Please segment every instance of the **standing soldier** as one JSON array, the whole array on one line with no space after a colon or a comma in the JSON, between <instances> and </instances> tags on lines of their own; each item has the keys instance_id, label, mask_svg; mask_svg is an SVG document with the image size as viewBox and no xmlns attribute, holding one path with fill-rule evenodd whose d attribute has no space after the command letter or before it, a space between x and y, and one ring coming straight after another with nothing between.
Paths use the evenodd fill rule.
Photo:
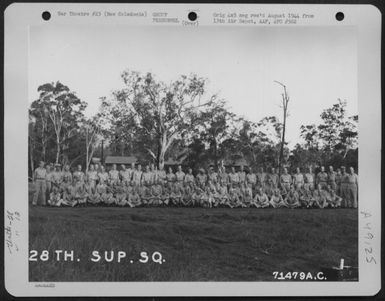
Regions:
<instances>
[{"instance_id":1,"label":"standing soldier","mask_svg":"<svg viewBox=\"0 0 385 301\"><path fill-rule=\"evenodd\" d=\"M253 191L251 192L255 191L256 187L257 179L256 175L253 173L252 166L251 168L250 166L249 171L246 176L246 183L248 187Z\"/></svg>"},{"instance_id":2,"label":"standing soldier","mask_svg":"<svg viewBox=\"0 0 385 301\"><path fill-rule=\"evenodd\" d=\"M96 183L98 179L98 174L93 164L91 164L89 169L87 173L87 181L89 184L91 189L95 189L96 187Z\"/></svg>"},{"instance_id":3,"label":"standing soldier","mask_svg":"<svg viewBox=\"0 0 385 301\"><path fill-rule=\"evenodd\" d=\"M76 184L81 185L79 184L83 185L85 181L85 176L82 170L82 166L78 164L77 169L73 174L73 179Z\"/></svg>"},{"instance_id":4,"label":"standing soldier","mask_svg":"<svg viewBox=\"0 0 385 301\"><path fill-rule=\"evenodd\" d=\"M238 173L239 178L239 182L240 184L244 184L246 181L246 173L245 173L243 165L240 166L240 171Z\"/></svg>"},{"instance_id":5,"label":"standing soldier","mask_svg":"<svg viewBox=\"0 0 385 301\"><path fill-rule=\"evenodd\" d=\"M185 178L185 174L182 169L182 166L180 165L178 165L178 169L175 175L176 177L176 181L179 189L181 189L183 186L183 182Z\"/></svg>"},{"instance_id":6,"label":"standing soldier","mask_svg":"<svg viewBox=\"0 0 385 301\"><path fill-rule=\"evenodd\" d=\"M341 179L342 175L341 174L341 170L339 167L336 172L335 178L336 184L336 189L335 191L338 196L341 196Z\"/></svg>"},{"instance_id":7,"label":"standing soldier","mask_svg":"<svg viewBox=\"0 0 385 301\"><path fill-rule=\"evenodd\" d=\"M215 172L213 167L210 167L209 170L208 176L208 180L212 182L215 185L218 181L218 174Z\"/></svg>"},{"instance_id":8,"label":"standing soldier","mask_svg":"<svg viewBox=\"0 0 385 301\"><path fill-rule=\"evenodd\" d=\"M260 188L264 189L266 182L266 173L264 171L263 167L260 167L258 172L256 173L257 181L257 186Z\"/></svg>"},{"instance_id":9,"label":"standing soldier","mask_svg":"<svg viewBox=\"0 0 385 301\"><path fill-rule=\"evenodd\" d=\"M158 179L160 180L162 185L164 184L162 183L166 183L166 179L167 179L166 173L163 166L158 170Z\"/></svg>"},{"instance_id":10,"label":"standing soldier","mask_svg":"<svg viewBox=\"0 0 385 301\"><path fill-rule=\"evenodd\" d=\"M107 172L105 170L104 166L101 166L100 168L100 172L98 172L98 177L99 183L102 183L107 184L107 183L109 176Z\"/></svg>"},{"instance_id":11,"label":"standing soldier","mask_svg":"<svg viewBox=\"0 0 385 301\"><path fill-rule=\"evenodd\" d=\"M63 176L63 175L60 169L60 164L55 164L55 169L51 174L51 180L53 185L56 185L56 187L60 187L62 182Z\"/></svg>"},{"instance_id":12,"label":"standing soldier","mask_svg":"<svg viewBox=\"0 0 385 301\"><path fill-rule=\"evenodd\" d=\"M310 190L314 189L314 177L312 172L312 168L310 167L308 167L308 171L304 176L304 185L306 189Z\"/></svg>"},{"instance_id":13,"label":"standing soldier","mask_svg":"<svg viewBox=\"0 0 385 301\"><path fill-rule=\"evenodd\" d=\"M46 181L47 171L44 167L44 162L40 161L39 167L34 171L33 176L33 180L35 188L35 192L32 204L37 206L39 195L41 192L42 200L41 204L44 206L46 205Z\"/></svg>"},{"instance_id":14,"label":"standing soldier","mask_svg":"<svg viewBox=\"0 0 385 301\"><path fill-rule=\"evenodd\" d=\"M222 186L226 186L227 188L229 177L228 179L228 174L226 172L225 166L221 166L218 171L218 175L219 181L221 185Z\"/></svg>"},{"instance_id":15,"label":"standing soldier","mask_svg":"<svg viewBox=\"0 0 385 301\"><path fill-rule=\"evenodd\" d=\"M133 179L133 175L136 169L135 164L136 163L132 162L130 168L128 170L128 176L130 181L134 180Z\"/></svg>"},{"instance_id":16,"label":"standing soldier","mask_svg":"<svg viewBox=\"0 0 385 301\"><path fill-rule=\"evenodd\" d=\"M206 176L205 172L203 168L200 168L199 171L198 175L196 177L198 187L199 187L204 190L205 190L205 186L207 181L207 174Z\"/></svg>"},{"instance_id":17,"label":"standing soldier","mask_svg":"<svg viewBox=\"0 0 385 301\"><path fill-rule=\"evenodd\" d=\"M349 207L357 208L358 206L358 177L356 173L355 172L353 167L349 167L349 172L347 176L347 194L349 197Z\"/></svg>"},{"instance_id":18,"label":"standing soldier","mask_svg":"<svg viewBox=\"0 0 385 301\"><path fill-rule=\"evenodd\" d=\"M52 178L52 174L53 170L52 169L51 164L47 164L46 167L46 197L48 194L48 198L51 191Z\"/></svg>"},{"instance_id":19,"label":"standing soldier","mask_svg":"<svg viewBox=\"0 0 385 301\"><path fill-rule=\"evenodd\" d=\"M321 185L321 189L322 189L326 188L328 181L328 175L325 171L325 170L324 166L321 166L321 170L317 175L317 186L320 185Z\"/></svg>"},{"instance_id":20,"label":"standing soldier","mask_svg":"<svg viewBox=\"0 0 385 301\"><path fill-rule=\"evenodd\" d=\"M116 185L119 181L119 170L118 172L117 167L115 163L114 165L113 163L112 168L109 172L109 181L111 185Z\"/></svg>"},{"instance_id":21,"label":"standing soldier","mask_svg":"<svg viewBox=\"0 0 385 301\"><path fill-rule=\"evenodd\" d=\"M121 170L119 171L120 177L121 180L124 186L128 186L129 185L131 180L132 172L129 171L131 170L126 169L126 167L123 163L121 166Z\"/></svg>"},{"instance_id":22,"label":"standing soldier","mask_svg":"<svg viewBox=\"0 0 385 301\"><path fill-rule=\"evenodd\" d=\"M142 173L142 168L141 164L138 164L137 169L137 170L135 169L133 173L132 180L135 186L140 186L142 178L143 171ZM138 193L140 194L139 191Z\"/></svg>"},{"instance_id":23,"label":"standing soldier","mask_svg":"<svg viewBox=\"0 0 385 301\"><path fill-rule=\"evenodd\" d=\"M69 165L65 165L62 177L62 182L64 189L70 185L71 185L73 181L72 174L70 171L70 169Z\"/></svg>"},{"instance_id":24,"label":"standing soldier","mask_svg":"<svg viewBox=\"0 0 385 301\"><path fill-rule=\"evenodd\" d=\"M233 187L239 185L240 180L239 178L239 174L235 172L235 168L233 165L231 168L231 174L230 172L228 176L229 178L229 183L231 187Z\"/></svg>"},{"instance_id":25,"label":"standing soldier","mask_svg":"<svg viewBox=\"0 0 385 301\"><path fill-rule=\"evenodd\" d=\"M176 181L176 177L171 167L169 167L168 172L166 175L167 182L171 184L172 184Z\"/></svg>"},{"instance_id":26,"label":"standing soldier","mask_svg":"<svg viewBox=\"0 0 385 301\"><path fill-rule=\"evenodd\" d=\"M151 163L149 167L150 167L149 171L151 175L151 184L149 185L153 185L155 183L157 175L156 172L155 167L153 163Z\"/></svg>"},{"instance_id":27,"label":"standing soldier","mask_svg":"<svg viewBox=\"0 0 385 301\"><path fill-rule=\"evenodd\" d=\"M148 165L146 165L145 170L142 175L141 182L141 184L147 187L150 187L152 185L153 181L153 174L150 170L150 169Z\"/></svg>"},{"instance_id":28,"label":"standing soldier","mask_svg":"<svg viewBox=\"0 0 385 301\"><path fill-rule=\"evenodd\" d=\"M278 188L279 179L278 177L278 173L277 175L276 170L275 168L271 168L271 173L267 175L268 179L268 182L272 184L275 188Z\"/></svg>"},{"instance_id":29,"label":"standing soldier","mask_svg":"<svg viewBox=\"0 0 385 301\"><path fill-rule=\"evenodd\" d=\"M280 178L280 183L281 187L285 189L286 191L286 192L290 190L290 185L292 182L292 178L290 174L288 174L287 168L284 168L283 171L283 173Z\"/></svg>"},{"instance_id":30,"label":"standing soldier","mask_svg":"<svg viewBox=\"0 0 385 301\"><path fill-rule=\"evenodd\" d=\"M304 183L304 177L302 173L300 172L300 168L297 167L296 169L296 173L293 176L293 183L295 187L295 189L301 189L303 187Z\"/></svg>"},{"instance_id":31,"label":"standing soldier","mask_svg":"<svg viewBox=\"0 0 385 301\"><path fill-rule=\"evenodd\" d=\"M336 173L333 169L333 166L329 166L328 181L328 185L330 185L331 189L335 190L337 189L336 178Z\"/></svg>"},{"instance_id":32,"label":"standing soldier","mask_svg":"<svg viewBox=\"0 0 385 301\"><path fill-rule=\"evenodd\" d=\"M340 188L340 195L342 198L342 207L343 207L347 208L349 204L349 197L347 192L348 178L347 179L348 175L346 172L346 170L345 166L342 166L341 169Z\"/></svg>"},{"instance_id":33,"label":"standing soldier","mask_svg":"<svg viewBox=\"0 0 385 301\"><path fill-rule=\"evenodd\" d=\"M185 176L184 181L186 185L186 186L190 186L191 189L191 186L190 185L194 183L194 176L192 172L192 169L190 168L188 168L188 172Z\"/></svg>"}]
</instances>

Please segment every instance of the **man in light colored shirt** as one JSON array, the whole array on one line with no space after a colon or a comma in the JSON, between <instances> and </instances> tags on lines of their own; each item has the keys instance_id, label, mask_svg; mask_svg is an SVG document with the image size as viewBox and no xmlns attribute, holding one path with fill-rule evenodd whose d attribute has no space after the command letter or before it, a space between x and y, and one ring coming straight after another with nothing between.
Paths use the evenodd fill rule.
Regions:
<instances>
[{"instance_id":1,"label":"man in light colored shirt","mask_svg":"<svg viewBox=\"0 0 385 301\"><path fill-rule=\"evenodd\" d=\"M45 168L44 167L44 162L40 161L39 167L34 171L33 176L33 180L35 187L35 192L32 203L33 205L37 205L38 204L39 194L41 194L42 201L41 203L44 207L46 204L46 180L47 172Z\"/></svg>"}]
</instances>

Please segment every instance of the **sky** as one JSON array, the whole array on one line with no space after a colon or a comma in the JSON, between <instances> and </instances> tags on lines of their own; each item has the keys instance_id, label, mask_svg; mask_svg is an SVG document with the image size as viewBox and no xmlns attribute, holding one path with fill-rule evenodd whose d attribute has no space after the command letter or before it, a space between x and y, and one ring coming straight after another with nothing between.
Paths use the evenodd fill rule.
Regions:
<instances>
[{"instance_id":1,"label":"sky","mask_svg":"<svg viewBox=\"0 0 385 301\"><path fill-rule=\"evenodd\" d=\"M161 80L167 83L178 78L182 74L194 73L209 80L208 95L219 92L220 97L225 99L231 111L250 120L257 122L266 116L276 116L282 120L281 98L282 88L274 80L286 84L289 95L289 115L287 123L287 138L290 147L300 141L300 125L320 122L320 112L336 103L338 98L346 99L348 103L347 111L349 115L358 114L357 103L357 62L356 33L353 27L223 27L216 26L206 27L194 27L148 26L144 27L128 26L47 26L30 27L29 60L29 102L36 100L39 95L36 89L42 84L59 81L68 86L82 100L88 103L86 114L90 116L96 113L100 103L99 98L104 96L108 97L112 91L124 87L120 75L127 68L145 73L152 72Z\"/></svg>"}]
</instances>

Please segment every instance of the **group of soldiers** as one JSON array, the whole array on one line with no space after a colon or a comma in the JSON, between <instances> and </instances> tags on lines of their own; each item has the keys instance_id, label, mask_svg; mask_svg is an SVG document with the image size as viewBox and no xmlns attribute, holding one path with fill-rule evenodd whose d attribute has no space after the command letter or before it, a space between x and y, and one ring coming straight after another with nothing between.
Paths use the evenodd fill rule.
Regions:
<instances>
[{"instance_id":1,"label":"group of soldiers","mask_svg":"<svg viewBox=\"0 0 385 301\"><path fill-rule=\"evenodd\" d=\"M68 206L76 206L95 205L140 207L147 206L210 207L224 207L235 208L239 207L274 208L336 208L340 207L351 208L357 208L358 196L358 178L354 168L350 167L348 173L344 166L335 171L331 165L328 171L322 166L319 172L315 174L310 166L304 174L298 167L293 174L289 174L286 167L280 176L273 167L267 174L262 167L255 173L252 168L244 169L242 165L237 172L233 166L228 174L224 166L220 167L216 172L212 166L206 171L201 168L195 176L189 167L185 173L180 165L175 173L170 166L167 172L163 169L158 169L154 164L146 165L143 171L142 166L133 164L128 168L122 164L119 171L115 163L107 173L104 166L96 164L90 166L88 171L82 172L82 166L78 165L75 171L71 172L68 164L62 168L58 163L53 167L40 161L40 166L33 172L33 180L35 187L35 193L33 199L33 205Z\"/></svg>"}]
</instances>

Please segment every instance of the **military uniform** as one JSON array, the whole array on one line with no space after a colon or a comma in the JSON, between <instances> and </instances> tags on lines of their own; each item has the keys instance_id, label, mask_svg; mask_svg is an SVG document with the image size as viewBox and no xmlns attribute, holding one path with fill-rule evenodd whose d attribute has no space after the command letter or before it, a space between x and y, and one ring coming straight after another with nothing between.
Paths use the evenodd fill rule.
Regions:
<instances>
[{"instance_id":1,"label":"military uniform","mask_svg":"<svg viewBox=\"0 0 385 301\"><path fill-rule=\"evenodd\" d=\"M109 173L109 181L111 185L114 185L118 183L119 181L119 171L115 170L110 170Z\"/></svg>"},{"instance_id":2,"label":"military uniform","mask_svg":"<svg viewBox=\"0 0 385 301\"><path fill-rule=\"evenodd\" d=\"M229 179L228 174L224 171L220 171L218 174L219 181L222 187L224 185L226 186L228 185Z\"/></svg>"},{"instance_id":3,"label":"military uniform","mask_svg":"<svg viewBox=\"0 0 385 301\"><path fill-rule=\"evenodd\" d=\"M98 179L98 175L97 171L93 170L94 171L88 171L87 174L88 182L92 188L95 188L96 187L96 183Z\"/></svg>"},{"instance_id":4,"label":"military uniform","mask_svg":"<svg viewBox=\"0 0 385 301\"><path fill-rule=\"evenodd\" d=\"M135 170L133 173L132 182L133 180L134 185L139 186L141 185L142 176L143 172L138 170Z\"/></svg>"},{"instance_id":5,"label":"military uniform","mask_svg":"<svg viewBox=\"0 0 385 301\"><path fill-rule=\"evenodd\" d=\"M193 174L186 174L184 180L185 183L187 184L194 183L194 181L195 179Z\"/></svg>"},{"instance_id":6,"label":"military uniform","mask_svg":"<svg viewBox=\"0 0 385 301\"><path fill-rule=\"evenodd\" d=\"M102 171L98 173L98 177L99 183L104 183L106 184L108 180L109 176L107 172L103 171L102 173Z\"/></svg>"},{"instance_id":7,"label":"military uniform","mask_svg":"<svg viewBox=\"0 0 385 301\"><path fill-rule=\"evenodd\" d=\"M153 183L153 176L152 172L148 171L148 172L146 171L144 172L143 172L141 181L142 183L142 185L149 186L151 186Z\"/></svg>"},{"instance_id":8,"label":"military uniform","mask_svg":"<svg viewBox=\"0 0 385 301\"><path fill-rule=\"evenodd\" d=\"M275 188L279 187L278 186L279 178L278 179L278 174L274 173L271 173L267 175L268 179L268 180L272 182Z\"/></svg>"},{"instance_id":9,"label":"military uniform","mask_svg":"<svg viewBox=\"0 0 385 301\"><path fill-rule=\"evenodd\" d=\"M266 180L266 173L261 172L257 172L259 173L256 173L257 181L257 186L263 188L265 186Z\"/></svg>"},{"instance_id":10,"label":"military uniform","mask_svg":"<svg viewBox=\"0 0 385 301\"><path fill-rule=\"evenodd\" d=\"M176 176L175 174L171 172L172 173L167 173L166 176L167 182L170 183L174 183L176 180Z\"/></svg>"},{"instance_id":11,"label":"military uniform","mask_svg":"<svg viewBox=\"0 0 385 301\"><path fill-rule=\"evenodd\" d=\"M246 176L246 181L247 185L253 189L256 187L257 179L256 175L253 173L248 173Z\"/></svg>"},{"instance_id":12,"label":"military uniform","mask_svg":"<svg viewBox=\"0 0 385 301\"><path fill-rule=\"evenodd\" d=\"M33 205L37 205L38 203L39 194L41 193L42 197L42 205L46 205L46 179L47 173L45 168L38 167L35 171L34 174L35 188L35 192L33 200Z\"/></svg>"},{"instance_id":13,"label":"military uniform","mask_svg":"<svg viewBox=\"0 0 385 301\"><path fill-rule=\"evenodd\" d=\"M130 184L132 176L132 170L126 169L124 170L122 170L119 172L122 183L127 186L128 185Z\"/></svg>"},{"instance_id":14,"label":"military uniform","mask_svg":"<svg viewBox=\"0 0 385 301\"><path fill-rule=\"evenodd\" d=\"M206 184L207 180L207 175L205 174L199 173L196 177L197 183L199 187L204 188Z\"/></svg>"},{"instance_id":15,"label":"military uniform","mask_svg":"<svg viewBox=\"0 0 385 301\"><path fill-rule=\"evenodd\" d=\"M314 189L314 177L312 173L306 173L304 176L304 186L305 188L311 190L309 189Z\"/></svg>"},{"instance_id":16,"label":"military uniform","mask_svg":"<svg viewBox=\"0 0 385 301\"><path fill-rule=\"evenodd\" d=\"M175 175L176 181L178 185L179 189L180 188L183 186L183 182L185 178L185 173L182 171L177 171Z\"/></svg>"},{"instance_id":17,"label":"military uniform","mask_svg":"<svg viewBox=\"0 0 385 301\"><path fill-rule=\"evenodd\" d=\"M229 183L232 185L238 185L240 183L239 174L237 173L229 173L228 178L229 176Z\"/></svg>"},{"instance_id":18,"label":"military uniform","mask_svg":"<svg viewBox=\"0 0 385 301\"><path fill-rule=\"evenodd\" d=\"M245 183L246 181L246 175L245 171L239 171L238 174L239 179L239 183Z\"/></svg>"},{"instance_id":19,"label":"military uniform","mask_svg":"<svg viewBox=\"0 0 385 301\"><path fill-rule=\"evenodd\" d=\"M281 177L280 182L282 187L287 191L290 189L290 185L292 182L292 178L290 174L282 174Z\"/></svg>"},{"instance_id":20,"label":"military uniform","mask_svg":"<svg viewBox=\"0 0 385 301\"><path fill-rule=\"evenodd\" d=\"M325 172L319 172L317 175L317 184L321 185L322 190L323 189L327 186L328 180L328 174Z\"/></svg>"},{"instance_id":21,"label":"military uniform","mask_svg":"<svg viewBox=\"0 0 385 301\"><path fill-rule=\"evenodd\" d=\"M302 173L297 173L293 175L293 182L297 188L302 188L302 187L304 184L304 177Z\"/></svg>"},{"instance_id":22,"label":"military uniform","mask_svg":"<svg viewBox=\"0 0 385 301\"><path fill-rule=\"evenodd\" d=\"M347 191L348 201L349 207L357 208L358 206L358 178L357 174L353 173L353 174L348 173L350 174L347 174Z\"/></svg>"},{"instance_id":23,"label":"military uniform","mask_svg":"<svg viewBox=\"0 0 385 301\"><path fill-rule=\"evenodd\" d=\"M208 178L211 182L215 184L216 183L218 182L218 174L216 172L212 172L208 174Z\"/></svg>"},{"instance_id":24,"label":"military uniform","mask_svg":"<svg viewBox=\"0 0 385 301\"><path fill-rule=\"evenodd\" d=\"M336 172L332 171L333 172L329 172L328 177L328 183L333 190L336 190L337 189L336 176L337 175Z\"/></svg>"}]
</instances>

